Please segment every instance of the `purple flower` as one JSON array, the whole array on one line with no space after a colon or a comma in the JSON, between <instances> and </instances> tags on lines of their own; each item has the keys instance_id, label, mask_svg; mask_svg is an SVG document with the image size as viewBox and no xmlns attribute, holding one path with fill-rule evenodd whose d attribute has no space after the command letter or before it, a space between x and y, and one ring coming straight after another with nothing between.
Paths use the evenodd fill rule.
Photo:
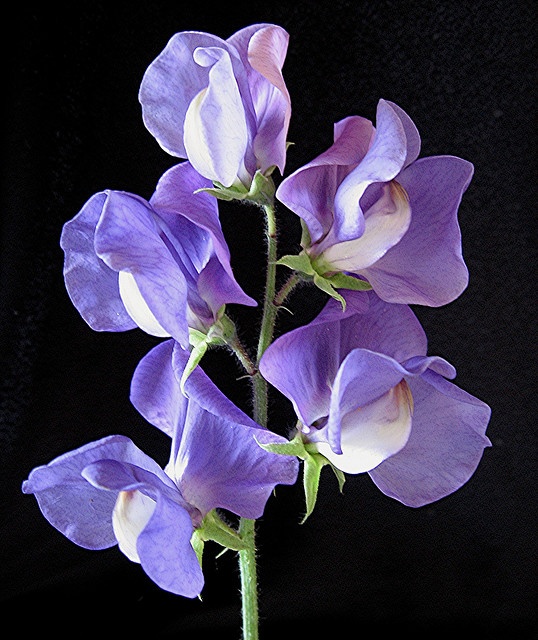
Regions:
<instances>
[{"instance_id":1,"label":"purple flower","mask_svg":"<svg viewBox=\"0 0 538 640\"><path fill-rule=\"evenodd\" d=\"M346 309L343 313L339 303L331 299L315 320L278 338L266 351L260 363L261 374L291 401L302 425L303 439L341 471L352 473L367 472L381 491L409 506L418 507L442 498L461 487L473 474L489 441L485 434L490 415L489 406L457 387L445 378L455 378L455 369L441 357L428 357L426 337L415 315L408 306L385 303L372 292L345 291Z\"/></svg>"},{"instance_id":2,"label":"purple flower","mask_svg":"<svg viewBox=\"0 0 538 640\"><path fill-rule=\"evenodd\" d=\"M192 534L208 513L216 508L227 509L240 516L255 519L262 515L267 499L277 484L294 484L298 469L297 459L265 452L257 443L287 442L255 423L224 396L198 367L187 380L188 399L180 392L178 378L189 356L170 339L155 347L139 364L132 381L132 401L143 416L172 437L171 458L164 470L125 436L114 435L83 446L33 470L22 486L23 493L35 495L42 513L51 524L73 542L87 549L104 549L118 544L121 551L131 560L139 563L150 578L161 588L188 597L195 597L201 592L204 581L199 561L191 543Z\"/></svg>"},{"instance_id":3,"label":"purple flower","mask_svg":"<svg viewBox=\"0 0 538 640\"><path fill-rule=\"evenodd\" d=\"M276 191L276 198L301 217L308 233L303 245L317 274L324 275L344 272L366 280L383 300L396 303L438 306L448 303L460 295L468 284L468 272L462 256L461 237L457 216L459 204L473 174L473 164L453 156L436 156L417 159L420 151L420 138L415 126L407 114L393 103L380 99L377 109L376 128L366 119L354 115L335 124L334 143L328 150L284 180Z\"/></svg>"},{"instance_id":4,"label":"purple flower","mask_svg":"<svg viewBox=\"0 0 538 640\"><path fill-rule=\"evenodd\" d=\"M205 333L217 319L223 305L233 303L255 306L256 302L244 293L234 278L230 263L230 254L220 226L216 199L205 193L192 193L197 189L205 187L210 183L195 171L188 162L171 167L161 178L149 202L136 195L120 191L105 191L92 196L77 215L63 226L60 244L65 253L64 275L69 297L86 322L94 329L100 331L124 331L138 326L149 334L163 337L172 336L186 349L189 343L189 327Z\"/></svg>"},{"instance_id":5,"label":"purple flower","mask_svg":"<svg viewBox=\"0 0 538 640\"><path fill-rule=\"evenodd\" d=\"M286 154L286 140L291 112L289 95L281 72L287 50L289 34L281 27L270 24L255 24L239 31L226 40L207 33L188 31L175 34L162 52L148 68L142 80L139 95L145 125L167 152L180 158L187 158L200 174L225 187L250 188L253 177L258 170L267 176L275 166L283 173Z\"/></svg>"}]
</instances>

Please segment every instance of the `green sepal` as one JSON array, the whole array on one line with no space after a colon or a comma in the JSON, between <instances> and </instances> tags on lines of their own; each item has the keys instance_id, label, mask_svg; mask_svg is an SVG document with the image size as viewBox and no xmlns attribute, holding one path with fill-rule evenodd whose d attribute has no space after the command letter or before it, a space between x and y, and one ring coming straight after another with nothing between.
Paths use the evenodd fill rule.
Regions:
<instances>
[{"instance_id":1,"label":"green sepal","mask_svg":"<svg viewBox=\"0 0 538 640\"><path fill-rule=\"evenodd\" d=\"M200 526L195 531L192 537L196 536L197 540L196 544L199 546L201 541L202 546L207 541L212 541L216 542L224 548L239 551L247 548L248 545L244 542L239 533L225 523L218 515L215 510L211 510L204 518ZM193 547L198 554L196 547L193 543Z\"/></svg>"},{"instance_id":2,"label":"green sepal","mask_svg":"<svg viewBox=\"0 0 538 640\"><path fill-rule=\"evenodd\" d=\"M226 187L218 182L214 182L214 187L198 189L194 193L204 192L209 194L218 199L226 201L241 200L249 201L261 205L272 205L274 201L275 186L273 181L270 176L276 167L272 166L263 173L259 170L255 172L249 190L243 185Z\"/></svg>"},{"instance_id":3,"label":"green sepal","mask_svg":"<svg viewBox=\"0 0 538 640\"><path fill-rule=\"evenodd\" d=\"M224 346L232 339L235 334L236 330L234 323L229 317L225 315L225 305L223 305L217 314L217 320L210 328L206 334L201 331L189 327L189 341L192 347L187 363L181 377L180 384L182 393L184 393L184 386L189 376L200 362L208 349L213 346Z\"/></svg>"},{"instance_id":4,"label":"green sepal","mask_svg":"<svg viewBox=\"0 0 538 640\"><path fill-rule=\"evenodd\" d=\"M322 276L315 274L313 278L313 282L318 288L326 293L334 299L340 302L343 312L346 308L346 302L343 296L339 294L330 281L330 280Z\"/></svg>"},{"instance_id":5,"label":"green sepal","mask_svg":"<svg viewBox=\"0 0 538 640\"><path fill-rule=\"evenodd\" d=\"M316 273L313 268L309 257L306 253L302 252L297 255L286 255L279 259L276 263L278 265L286 266L298 273L307 275L308 276L314 276Z\"/></svg>"},{"instance_id":6,"label":"green sepal","mask_svg":"<svg viewBox=\"0 0 538 640\"><path fill-rule=\"evenodd\" d=\"M359 291L362 290L371 290L373 286L368 282L340 272L325 278L334 288L341 289L347 289Z\"/></svg>"},{"instance_id":7,"label":"green sepal","mask_svg":"<svg viewBox=\"0 0 538 640\"><path fill-rule=\"evenodd\" d=\"M301 523L302 525L312 513L316 504L319 485L320 474L324 466L329 465L333 470L338 480L340 492L342 492L345 481L345 476L343 472L338 469L324 456L315 450L315 446L311 443L305 443L301 433L298 430L293 439L285 443L272 443L264 444L256 440L259 446L265 450L276 454L296 456L303 461L303 486L305 494L306 511Z\"/></svg>"}]
</instances>

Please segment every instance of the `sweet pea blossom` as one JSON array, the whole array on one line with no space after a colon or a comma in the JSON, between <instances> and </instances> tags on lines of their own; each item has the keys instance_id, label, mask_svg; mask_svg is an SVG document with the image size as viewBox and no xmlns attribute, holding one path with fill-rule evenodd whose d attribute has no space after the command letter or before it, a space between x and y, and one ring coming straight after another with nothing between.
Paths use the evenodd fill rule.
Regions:
<instances>
[{"instance_id":1,"label":"sweet pea blossom","mask_svg":"<svg viewBox=\"0 0 538 640\"><path fill-rule=\"evenodd\" d=\"M172 155L189 160L198 172L210 180L226 187L237 187L248 190L257 170L268 176L275 166L283 173L286 159L286 140L291 112L290 99L282 74L289 38L288 32L273 24L254 24L239 31L226 40L211 34L193 31L177 32L145 72L139 93L144 123L163 149Z\"/></svg>"},{"instance_id":2,"label":"sweet pea blossom","mask_svg":"<svg viewBox=\"0 0 538 640\"><path fill-rule=\"evenodd\" d=\"M284 438L270 432L255 423L222 394L198 366L186 383L189 399L181 393L178 378L189 357L172 339L156 346L139 364L132 381L132 401L142 415L172 438L170 460L164 469L124 435L111 435L53 459L48 465L34 468L22 486L23 493L34 494L45 518L71 541L92 551L116 546L131 560L140 564L148 576L162 589L190 598L197 596L203 588L204 580L199 560L191 542L193 534L208 513L217 508L227 509L240 516L255 519L262 515L267 500L277 484L294 484L299 466L294 458L280 456L264 451L257 442L285 442Z\"/></svg>"},{"instance_id":3,"label":"sweet pea blossom","mask_svg":"<svg viewBox=\"0 0 538 640\"><path fill-rule=\"evenodd\" d=\"M221 228L216 199L206 193L193 193L209 184L187 161L169 169L160 179L150 201L131 193L109 190L98 193L91 197L76 216L63 226L60 243L65 254L64 277L68 293L73 303L89 326L98 331L123 331L137 327L152 335L163 337L173 337L186 349L189 344L189 328L206 333L219 317L226 302L253 306L257 303L244 292L234 278L230 262L230 253Z\"/></svg>"},{"instance_id":4,"label":"sweet pea blossom","mask_svg":"<svg viewBox=\"0 0 538 640\"><path fill-rule=\"evenodd\" d=\"M423 329L409 306L385 303L373 292L345 291L346 311L332 298L311 323L281 336L265 351L260 363L260 373L291 401L299 419L303 440L341 471L353 474L367 472L381 491L407 505L418 507L442 498L460 488L473 474L489 441L485 434L490 415L490 407L448 381L456 376L455 368L441 357L427 356L427 342Z\"/></svg>"},{"instance_id":5,"label":"sweet pea blossom","mask_svg":"<svg viewBox=\"0 0 538 640\"><path fill-rule=\"evenodd\" d=\"M417 129L407 114L392 102L380 100L377 107L376 129L369 120L353 115L335 123L334 142L329 149L285 179L276 191L276 198L300 216L307 232L303 239L303 247L317 273L321 275L344 273L366 280L383 300L396 303L440 306L456 299L468 285L468 272L462 256L461 236L457 216L461 199L473 175L473 165L463 159L449 155L418 158L421 144Z\"/></svg>"}]
</instances>

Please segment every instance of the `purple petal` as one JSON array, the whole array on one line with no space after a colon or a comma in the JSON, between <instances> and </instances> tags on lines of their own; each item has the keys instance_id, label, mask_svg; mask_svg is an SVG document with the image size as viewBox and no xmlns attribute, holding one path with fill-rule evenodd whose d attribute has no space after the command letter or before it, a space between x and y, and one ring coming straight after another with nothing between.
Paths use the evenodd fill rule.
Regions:
<instances>
[{"instance_id":1,"label":"purple petal","mask_svg":"<svg viewBox=\"0 0 538 640\"><path fill-rule=\"evenodd\" d=\"M223 303L243 304L249 306L256 306L257 302L245 294L235 279L230 262L230 252L221 227L216 199L205 192L193 193L199 189L210 187L211 183L197 173L187 161L171 168L162 176L152 197L150 203L171 230L172 237L185 242L185 235L177 227L179 219L186 218L199 228L207 231L211 239L209 246L216 256L222 267L222 271L210 266L211 277L204 276L198 283L201 295L213 311L218 310ZM211 260L207 259L204 266Z\"/></svg>"},{"instance_id":2,"label":"purple petal","mask_svg":"<svg viewBox=\"0 0 538 640\"><path fill-rule=\"evenodd\" d=\"M175 472L182 494L204 514L215 508L224 508L242 517L255 519L262 516L267 501L277 484L295 484L298 471L298 460L294 457L265 452L257 442L285 443L286 439L261 428L257 429L234 422L208 412L191 400L185 429L178 453Z\"/></svg>"},{"instance_id":3,"label":"purple petal","mask_svg":"<svg viewBox=\"0 0 538 640\"><path fill-rule=\"evenodd\" d=\"M249 141L249 131L241 93L236 81L230 54L222 49L198 47L193 53L194 60L198 65L209 68L208 76L209 84L193 100L186 111L184 123L184 144L188 159L199 173L228 187L237 181Z\"/></svg>"},{"instance_id":4,"label":"purple petal","mask_svg":"<svg viewBox=\"0 0 538 640\"><path fill-rule=\"evenodd\" d=\"M406 167L417 159L420 153L421 143L419 132L411 119L406 112L393 102L389 101L385 101L386 104L392 108L399 118L403 126L406 138L407 150L406 158L403 166Z\"/></svg>"},{"instance_id":5,"label":"purple petal","mask_svg":"<svg viewBox=\"0 0 538 640\"><path fill-rule=\"evenodd\" d=\"M406 371L400 364L390 357L363 349L354 349L344 359L333 382L327 428L328 441L333 451L338 454L343 453L340 442L342 423L346 415L351 413L376 401L400 383Z\"/></svg>"},{"instance_id":6,"label":"purple petal","mask_svg":"<svg viewBox=\"0 0 538 640\"><path fill-rule=\"evenodd\" d=\"M70 298L77 310L92 329L99 331L123 331L135 328L136 324L128 314L120 297L117 273L106 265L96 253L94 245L95 231L109 192L105 191L92 196L77 215L64 225L59 243L65 254L64 271L65 284Z\"/></svg>"},{"instance_id":7,"label":"purple petal","mask_svg":"<svg viewBox=\"0 0 538 640\"><path fill-rule=\"evenodd\" d=\"M215 36L200 32L184 32L173 35L162 52L149 66L143 77L139 93L139 100L141 104L143 120L146 127L154 136L162 147L170 154L182 158L187 158L183 140L184 119L188 108L195 96L208 85L208 70L194 62L193 53L197 47L210 47L229 48L225 41Z\"/></svg>"},{"instance_id":8,"label":"purple petal","mask_svg":"<svg viewBox=\"0 0 538 640\"><path fill-rule=\"evenodd\" d=\"M364 157L368 150L374 130L371 122L361 117L349 117L335 124L334 131L334 144L326 151L282 181L276 192L277 199L303 219L308 228L313 245L329 232L333 223L334 215L333 204L337 188L342 180Z\"/></svg>"},{"instance_id":9,"label":"purple petal","mask_svg":"<svg viewBox=\"0 0 538 640\"><path fill-rule=\"evenodd\" d=\"M91 443L53 459L48 465L35 468L21 487L24 493L34 493L44 517L57 529L73 542L87 549L101 549L113 546L116 542L112 526L112 514L116 499L115 493L99 489L91 485L82 475L83 468L101 459L123 460L143 467L154 473L163 473L159 466L135 446L130 439L122 436L111 436Z\"/></svg>"},{"instance_id":10,"label":"purple petal","mask_svg":"<svg viewBox=\"0 0 538 640\"><path fill-rule=\"evenodd\" d=\"M278 25L258 25L253 28L243 30L228 40L236 45L247 33L252 34L248 41L248 62L255 73L249 72L249 84L257 120L257 132L253 144L258 166L265 173L270 167L277 166L282 174L285 168L287 136L291 114L291 100L282 73L290 35ZM249 66L245 65L248 71Z\"/></svg>"},{"instance_id":11,"label":"purple petal","mask_svg":"<svg viewBox=\"0 0 538 640\"><path fill-rule=\"evenodd\" d=\"M486 447L491 444L485 434L491 411L487 405L453 385L434 372L428 371L420 376L407 379L413 395L414 403L413 425L410 437L405 447L369 473L372 479L383 493L413 507L418 507L440 499L459 489L474 473Z\"/></svg>"},{"instance_id":12,"label":"purple petal","mask_svg":"<svg viewBox=\"0 0 538 640\"><path fill-rule=\"evenodd\" d=\"M172 364L172 354L175 342L170 339L159 344L141 359L135 370L131 383L130 398L133 405L145 419L171 437L182 429L185 419L188 401L181 392Z\"/></svg>"},{"instance_id":13,"label":"purple petal","mask_svg":"<svg viewBox=\"0 0 538 640\"><path fill-rule=\"evenodd\" d=\"M97 253L108 266L116 271L125 271L133 276L143 299L161 326L184 345L188 345L188 329L186 316L187 286L184 273L163 240L154 213L149 204L141 198L122 192L110 192L99 223L96 230L95 245Z\"/></svg>"},{"instance_id":14,"label":"purple petal","mask_svg":"<svg viewBox=\"0 0 538 640\"><path fill-rule=\"evenodd\" d=\"M152 517L138 538L137 547L142 567L149 577L161 588L176 594L191 598L196 597L202 590L204 583L203 574L198 560L190 541L193 530L193 525L188 512L175 502L163 496L157 503Z\"/></svg>"},{"instance_id":15,"label":"purple petal","mask_svg":"<svg viewBox=\"0 0 538 640\"><path fill-rule=\"evenodd\" d=\"M380 100L378 104L376 122L376 129L372 144L364 157L356 168L344 178L338 187L334 200L334 242L341 242L359 237L364 232L364 222L359 204L360 199L369 185L374 183L390 181L398 175L404 165L407 154L407 142L404 128L400 119L394 110L384 100Z\"/></svg>"},{"instance_id":16,"label":"purple petal","mask_svg":"<svg viewBox=\"0 0 538 640\"><path fill-rule=\"evenodd\" d=\"M400 242L392 248L377 262L362 272L379 296L389 302L435 306L447 304L459 296L468 284L468 272L462 256L461 235L457 219L457 211L463 195L472 177L473 165L459 158L448 156L439 156L418 160L404 170L397 180L408 194L412 215L410 227Z\"/></svg>"}]
</instances>

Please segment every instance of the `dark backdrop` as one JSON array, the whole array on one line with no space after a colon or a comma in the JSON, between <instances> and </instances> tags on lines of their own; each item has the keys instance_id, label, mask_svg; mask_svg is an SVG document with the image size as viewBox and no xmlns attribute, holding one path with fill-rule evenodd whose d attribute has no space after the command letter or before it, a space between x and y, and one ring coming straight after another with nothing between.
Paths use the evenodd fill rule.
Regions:
<instances>
[{"instance_id":1,"label":"dark backdrop","mask_svg":"<svg viewBox=\"0 0 538 640\"><path fill-rule=\"evenodd\" d=\"M168 442L139 416L128 401L130 379L137 362L158 341L137 330L121 334L96 334L85 324L68 299L62 276L61 228L94 192L107 188L131 191L149 198L159 176L177 161L165 154L143 126L137 94L143 72L177 30L202 30L225 37L254 22L274 22L289 30L290 42L284 72L293 107L287 175L331 145L333 122L354 113L374 119L378 98L393 100L412 116L423 138L422 155L455 154L475 163L475 176L459 210L465 258L470 271L470 285L458 300L440 309L416 309L429 337L430 353L443 356L458 368L457 384L492 406L488 435L492 442L474 476L461 490L432 505L414 511L380 493L366 475L349 477L342 496L331 473L323 474L318 504L307 524L298 524L304 509L301 486L278 488L258 526L262 638L287 637L302 631L320 639L323 626L331 624L335 638L366 634L372 626L380 632L412 632L419 637L447 630L484 632L481 637L525 637L534 627L536 586L536 420L532 404L536 390L534 342L535 256L535 15L531 2L413 2L383 1L268 2L178 3L79 2L60 9L46 2L37 7L18 2L4 21L1 276L1 475L0 562L2 622L15 624L17 631L63 634L153 629L153 636L239 638L239 581L233 552L215 560L216 549L209 547L204 567L207 582L201 603L162 592L115 548L100 552L83 551L45 522L33 497L21 495L20 486L32 468L87 442L116 432L131 436L140 447L166 463ZM222 224L232 252L237 278L250 295L259 297L262 286L263 251L262 222L254 208L222 206ZM228 355L215 351L204 360L205 371L247 411L249 407L248 388ZM295 315L282 315L279 332L306 322L324 301L310 289L289 300ZM282 209L281 253L296 251L300 235L297 219ZM257 311L230 308L248 342L253 340ZM274 396L271 415L278 430L294 420L289 404Z\"/></svg>"}]
</instances>

